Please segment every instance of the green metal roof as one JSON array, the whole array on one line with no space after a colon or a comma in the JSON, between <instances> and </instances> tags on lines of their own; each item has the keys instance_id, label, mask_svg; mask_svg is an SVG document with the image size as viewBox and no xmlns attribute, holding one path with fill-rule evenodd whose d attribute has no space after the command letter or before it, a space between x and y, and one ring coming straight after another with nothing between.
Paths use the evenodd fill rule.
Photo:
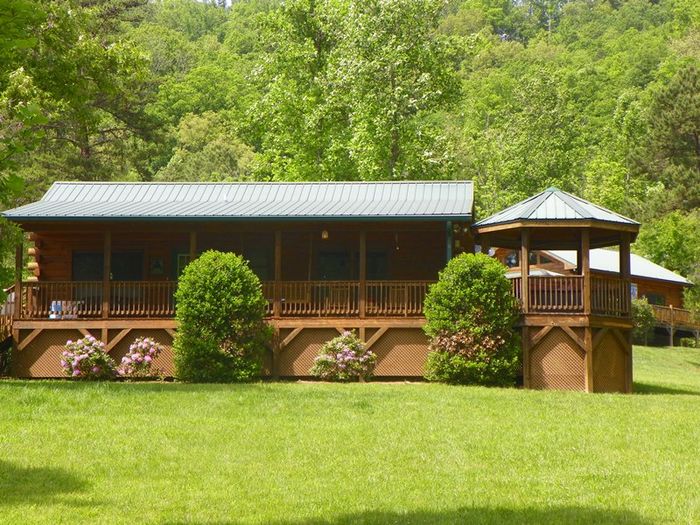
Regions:
<instances>
[{"instance_id":1,"label":"green metal roof","mask_svg":"<svg viewBox=\"0 0 700 525\"><path fill-rule=\"evenodd\" d=\"M404 182L345 182L177 183L139 183L121 182L99 183L77 182L55 182L41 200L3 213L6 218L20 222L43 221L90 220L307 220L331 219L362 220L407 219L471 221L473 205L473 185L471 181L408 181Z\"/></svg>"},{"instance_id":2,"label":"green metal roof","mask_svg":"<svg viewBox=\"0 0 700 525\"><path fill-rule=\"evenodd\" d=\"M474 228L527 221L573 221L588 220L625 225L640 225L637 222L597 205L556 188L551 187L546 190L474 224Z\"/></svg>"}]
</instances>

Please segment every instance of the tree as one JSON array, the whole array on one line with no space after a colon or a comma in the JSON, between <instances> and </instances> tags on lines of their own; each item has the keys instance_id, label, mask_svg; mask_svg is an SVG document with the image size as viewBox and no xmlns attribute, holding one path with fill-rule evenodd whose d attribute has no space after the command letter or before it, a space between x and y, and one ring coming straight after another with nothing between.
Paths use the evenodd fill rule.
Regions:
<instances>
[{"instance_id":1,"label":"tree","mask_svg":"<svg viewBox=\"0 0 700 525\"><path fill-rule=\"evenodd\" d=\"M645 168L652 180L661 181L668 192L664 203L666 210L676 208L688 211L700 207L700 71L696 64L688 64L677 72L668 83L657 92L649 111L649 124L650 132L645 159L648 163Z\"/></svg>"},{"instance_id":2,"label":"tree","mask_svg":"<svg viewBox=\"0 0 700 525\"><path fill-rule=\"evenodd\" d=\"M690 213L686 213L676 210L657 220L643 225L636 242L634 246L636 251L649 258L656 263L685 276L692 276L700 273L700 209Z\"/></svg>"}]
</instances>

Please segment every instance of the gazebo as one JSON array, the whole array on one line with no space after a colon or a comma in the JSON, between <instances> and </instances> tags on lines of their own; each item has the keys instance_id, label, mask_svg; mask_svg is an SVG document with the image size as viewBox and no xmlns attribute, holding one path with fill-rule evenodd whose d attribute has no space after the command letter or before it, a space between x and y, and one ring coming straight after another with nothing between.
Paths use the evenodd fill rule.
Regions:
<instances>
[{"instance_id":1,"label":"gazebo","mask_svg":"<svg viewBox=\"0 0 700 525\"><path fill-rule=\"evenodd\" d=\"M520 324L523 354L523 375L525 388L583 390L589 392L632 392L631 302L630 279L630 243L635 239L639 229L639 223L556 188L549 189L474 224L474 230L484 252L490 247L508 248L515 251L520 271L519 276L512 279L513 292L522 305L522 314ZM577 275L531 275L531 259L533 250L569 249L577 251ZM589 249L618 246L620 259L619 276L590 275Z\"/></svg>"}]
</instances>

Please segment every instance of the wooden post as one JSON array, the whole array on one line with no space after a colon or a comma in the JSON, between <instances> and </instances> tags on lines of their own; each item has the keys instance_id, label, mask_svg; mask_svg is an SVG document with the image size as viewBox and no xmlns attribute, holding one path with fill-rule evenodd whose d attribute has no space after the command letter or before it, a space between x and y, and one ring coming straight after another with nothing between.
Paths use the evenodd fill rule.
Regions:
<instances>
[{"instance_id":1,"label":"wooden post","mask_svg":"<svg viewBox=\"0 0 700 525\"><path fill-rule=\"evenodd\" d=\"M103 245L103 277L102 300L102 318L106 320L109 316L110 306L110 299L111 287L110 283L111 279L111 249L112 242L111 231L108 230L104 232Z\"/></svg>"},{"instance_id":2,"label":"wooden post","mask_svg":"<svg viewBox=\"0 0 700 525\"><path fill-rule=\"evenodd\" d=\"M631 272L630 249L630 236L628 232L623 232L621 235L621 240L619 248L619 258L620 277L623 281L624 287L624 295L623 299L626 311L628 316L631 316Z\"/></svg>"},{"instance_id":3,"label":"wooden post","mask_svg":"<svg viewBox=\"0 0 700 525\"><path fill-rule=\"evenodd\" d=\"M523 364L523 388L527 389L530 388L530 329L526 326L522 326L522 336Z\"/></svg>"},{"instance_id":4,"label":"wooden post","mask_svg":"<svg viewBox=\"0 0 700 525\"><path fill-rule=\"evenodd\" d=\"M19 242L16 246L15 257L15 280L14 295L13 318L18 320L21 316L22 302L22 282L23 260L23 244Z\"/></svg>"},{"instance_id":5,"label":"wooden post","mask_svg":"<svg viewBox=\"0 0 700 525\"><path fill-rule=\"evenodd\" d=\"M360 231L359 248L359 314L360 318L364 318L366 315L366 244L366 231Z\"/></svg>"},{"instance_id":6,"label":"wooden post","mask_svg":"<svg viewBox=\"0 0 700 525\"><path fill-rule=\"evenodd\" d=\"M670 338L669 345L672 349L674 346L674 312L673 305L669 305L670 317L670 323L669 328Z\"/></svg>"},{"instance_id":7,"label":"wooden post","mask_svg":"<svg viewBox=\"0 0 700 525\"><path fill-rule=\"evenodd\" d=\"M448 262L452 259L453 255L453 235L452 222L447 220L446 225L446 262Z\"/></svg>"},{"instance_id":8,"label":"wooden post","mask_svg":"<svg viewBox=\"0 0 700 525\"><path fill-rule=\"evenodd\" d=\"M189 235L189 262L195 261L197 254L197 231L191 231Z\"/></svg>"},{"instance_id":9,"label":"wooden post","mask_svg":"<svg viewBox=\"0 0 700 525\"><path fill-rule=\"evenodd\" d=\"M581 248L581 261L580 265L583 278L583 309L585 315L591 315L591 291L590 258L590 231L584 228L581 232L581 240L580 244Z\"/></svg>"},{"instance_id":10,"label":"wooden post","mask_svg":"<svg viewBox=\"0 0 700 525\"><path fill-rule=\"evenodd\" d=\"M522 309L526 315L529 311L529 263L530 241L530 230L524 227L521 231L521 246L520 257L521 279L521 299L523 304Z\"/></svg>"},{"instance_id":11,"label":"wooden post","mask_svg":"<svg viewBox=\"0 0 700 525\"><path fill-rule=\"evenodd\" d=\"M589 323L584 329L584 342L586 350L584 371L585 375L585 391L590 393L594 392L593 348L593 340L592 329Z\"/></svg>"},{"instance_id":12,"label":"wooden post","mask_svg":"<svg viewBox=\"0 0 700 525\"><path fill-rule=\"evenodd\" d=\"M282 231L274 231L274 287L273 310L273 317L277 318L281 317L281 300L282 256Z\"/></svg>"}]
</instances>

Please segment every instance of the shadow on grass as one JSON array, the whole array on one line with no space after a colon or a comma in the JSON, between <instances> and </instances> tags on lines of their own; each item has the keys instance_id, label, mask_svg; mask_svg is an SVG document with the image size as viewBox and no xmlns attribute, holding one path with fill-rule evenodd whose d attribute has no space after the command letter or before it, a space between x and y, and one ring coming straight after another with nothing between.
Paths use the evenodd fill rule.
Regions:
<instances>
[{"instance_id":1,"label":"shadow on grass","mask_svg":"<svg viewBox=\"0 0 700 525\"><path fill-rule=\"evenodd\" d=\"M84 492L89 487L83 480L72 473L61 468L53 467L22 467L9 462L0 460L0 508L5 505L24 504L48 504L60 501L62 496Z\"/></svg>"},{"instance_id":2,"label":"shadow on grass","mask_svg":"<svg viewBox=\"0 0 700 525\"><path fill-rule=\"evenodd\" d=\"M635 382L634 385L634 393L643 394L652 394L650 395L658 394L681 395L685 395L700 396L700 391L696 390L677 388L655 384Z\"/></svg>"},{"instance_id":3,"label":"shadow on grass","mask_svg":"<svg viewBox=\"0 0 700 525\"><path fill-rule=\"evenodd\" d=\"M438 524L531 524L556 525L563 524L627 524L644 525L653 523L634 512L626 510L610 510L571 506L562 507L517 509L480 507L455 509L442 511L417 511L402 513L387 511L370 511L325 518L309 518L268 522L273 525L347 525L364 524L368 525L415 524L419 525ZM166 522L170 525L180 525L198 523L195 521L185 521L181 522ZM233 525L241 522L227 521L225 522L206 522L221 525Z\"/></svg>"}]
</instances>

